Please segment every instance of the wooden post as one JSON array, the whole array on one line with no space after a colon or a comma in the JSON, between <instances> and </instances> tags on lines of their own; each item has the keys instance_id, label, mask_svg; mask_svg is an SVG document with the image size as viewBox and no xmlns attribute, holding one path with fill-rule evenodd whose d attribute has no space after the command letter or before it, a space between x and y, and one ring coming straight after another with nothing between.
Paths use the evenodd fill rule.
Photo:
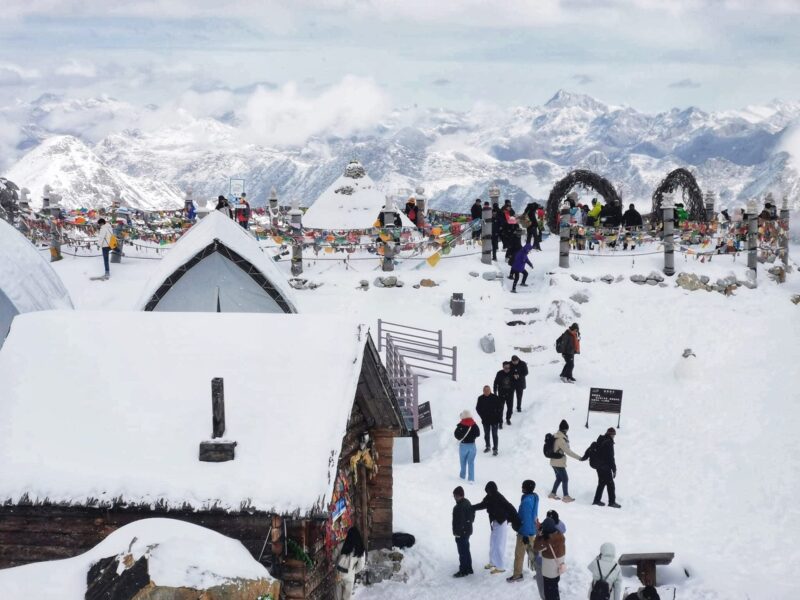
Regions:
<instances>
[{"instance_id":1,"label":"wooden post","mask_svg":"<svg viewBox=\"0 0 800 600\"><path fill-rule=\"evenodd\" d=\"M789 228L790 214L788 197L784 196L779 215L779 226L781 230L780 237L780 257L785 267L788 267L789 259Z\"/></svg>"},{"instance_id":2,"label":"wooden post","mask_svg":"<svg viewBox=\"0 0 800 600\"><path fill-rule=\"evenodd\" d=\"M225 430L224 384L223 378L216 377L212 379L211 383L212 393L212 438L219 438L223 437Z\"/></svg>"},{"instance_id":3,"label":"wooden post","mask_svg":"<svg viewBox=\"0 0 800 600\"><path fill-rule=\"evenodd\" d=\"M561 206L560 217L560 221L559 225L560 239L559 266L561 268L569 268L570 232L570 218L569 205L565 203Z\"/></svg>"},{"instance_id":4,"label":"wooden post","mask_svg":"<svg viewBox=\"0 0 800 600\"><path fill-rule=\"evenodd\" d=\"M753 283L757 284L757 254L758 232L758 224L757 205L755 199L751 199L747 204L747 241L748 257L747 261L748 271L748 276Z\"/></svg>"},{"instance_id":5,"label":"wooden post","mask_svg":"<svg viewBox=\"0 0 800 600\"><path fill-rule=\"evenodd\" d=\"M664 274L668 276L673 276L675 272L674 259L674 203L672 194L664 194L661 202L663 232L662 237L664 245Z\"/></svg>"},{"instance_id":6,"label":"wooden post","mask_svg":"<svg viewBox=\"0 0 800 600\"><path fill-rule=\"evenodd\" d=\"M292 276L300 276L303 272L302 245L303 241L302 226L302 213L299 209L299 201L295 198L292 203L292 208L289 213L294 243L292 249L291 270Z\"/></svg>"},{"instance_id":7,"label":"wooden post","mask_svg":"<svg viewBox=\"0 0 800 600\"><path fill-rule=\"evenodd\" d=\"M492 263L492 209L490 203L484 203L482 210L482 228L481 232L482 250L481 263L489 265Z\"/></svg>"},{"instance_id":8,"label":"wooden post","mask_svg":"<svg viewBox=\"0 0 800 600\"><path fill-rule=\"evenodd\" d=\"M412 446L412 460L414 464L420 463L420 453L418 432L416 430L411 432Z\"/></svg>"}]
</instances>

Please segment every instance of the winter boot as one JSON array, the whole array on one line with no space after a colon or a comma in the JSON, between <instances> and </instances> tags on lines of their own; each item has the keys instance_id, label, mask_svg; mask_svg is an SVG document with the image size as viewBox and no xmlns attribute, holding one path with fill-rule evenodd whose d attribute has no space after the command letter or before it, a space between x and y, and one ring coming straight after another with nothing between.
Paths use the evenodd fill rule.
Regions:
<instances>
[{"instance_id":1,"label":"winter boot","mask_svg":"<svg viewBox=\"0 0 800 600\"><path fill-rule=\"evenodd\" d=\"M491 575L503 573L505 572L505 569L493 568L490 572Z\"/></svg>"},{"instance_id":2,"label":"winter boot","mask_svg":"<svg viewBox=\"0 0 800 600\"><path fill-rule=\"evenodd\" d=\"M565 495L562 499L563 502L568 503L574 502L574 498L571 497L567 495Z\"/></svg>"},{"instance_id":3,"label":"winter boot","mask_svg":"<svg viewBox=\"0 0 800 600\"><path fill-rule=\"evenodd\" d=\"M485 446L484 453L488 453L490 451L490 447L487 446L486 448Z\"/></svg>"},{"instance_id":4,"label":"winter boot","mask_svg":"<svg viewBox=\"0 0 800 600\"><path fill-rule=\"evenodd\" d=\"M608 506L614 508L622 508L620 507L622 506L615 502L609 502Z\"/></svg>"},{"instance_id":5,"label":"winter boot","mask_svg":"<svg viewBox=\"0 0 800 600\"><path fill-rule=\"evenodd\" d=\"M558 500L562 499L555 493L551 492L548 496L549 499Z\"/></svg>"},{"instance_id":6,"label":"winter boot","mask_svg":"<svg viewBox=\"0 0 800 600\"><path fill-rule=\"evenodd\" d=\"M493 564L489 563L484 566L484 569L489 570L494 569L495 567Z\"/></svg>"},{"instance_id":7,"label":"winter boot","mask_svg":"<svg viewBox=\"0 0 800 600\"><path fill-rule=\"evenodd\" d=\"M593 502L593 505L597 506L601 506L602 507L606 506L604 502L598 500Z\"/></svg>"},{"instance_id":8,"label":"winter boot","mask_svg":"<svg viewBox=\"0 0 800 600\"><path fill-rule=\"evenodd\" d=\"M495 449L493 451L493 456L497 456L498 455L498 451L499 450Z\"/></svg>"}]
</instances>

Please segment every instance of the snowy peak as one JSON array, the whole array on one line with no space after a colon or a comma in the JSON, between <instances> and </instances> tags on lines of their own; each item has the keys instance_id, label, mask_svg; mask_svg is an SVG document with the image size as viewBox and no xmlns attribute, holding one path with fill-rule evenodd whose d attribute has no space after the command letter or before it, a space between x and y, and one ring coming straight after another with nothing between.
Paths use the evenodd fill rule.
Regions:
<instances>
[{"instance_id":1,"label":"snowy peak","mask_svg":"<svg viewBox=\"0 0 800 600\"><path fill-rule=\"evenodd\" d=\"M544 104L545 108L550 110L568 108L581 108L588 111L604 111L608 109L608 106L595 99L588 95L573 93L560 89Z\"/></svg>"}]
</instances>

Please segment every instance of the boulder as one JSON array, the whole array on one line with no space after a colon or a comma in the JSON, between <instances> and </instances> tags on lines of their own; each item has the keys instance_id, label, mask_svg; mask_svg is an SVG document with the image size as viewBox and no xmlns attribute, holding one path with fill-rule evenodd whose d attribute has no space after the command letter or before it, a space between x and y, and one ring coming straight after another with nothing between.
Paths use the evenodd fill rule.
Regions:
<instances>
[{"instance_id":1,"label":"boulder","mask_svg":"<svg viewBox=\"0 0 800 600\"><path fill-rule=\"evenodd\" d=\"M383 283L383 281L381 277L378 277L374 280L373 285L376 287L382 288L385 287Z\"/></svg>"},{"instance_id":2,"label":"boulder","mask_svg":"<svg viewBox=\"0 0 800 600\"><path fill-rule=\"evenodd\" d=\"M472 277L478 278L479 274L480 273L472 271L468 274Z\"/></svg>"},{"instance_id":3,"label":"boulder","mask_svg":"<svg viewBox=\"0 0 800 600\"><path fill-rule=\"evenodd\" d=\"M546 319L548 320L553 320L560 326L566 327L573 323L580 317L580 313L567 303L559 300L554 300L550 305Z\"/></svg>"},{"instance_id":4,"label":"boulder","mask_svg":"<svg viewBox=\"0 0 800 600\"><path fill-rule=\"evenodd\" d=\"M538 307L531 307L529 308L511 308L510 310L512 314L532 314L540 312Z\"/></svg>"},{"instance_id":5,"label":"boulder","mask_svg":"<svg viewBox=\"0 0 800 600\"><path fill-rule=\"evenodd\" d=\"M425 278L420 281L419 285L422 287L435 287L438 285L434 281L430 279Z\"/></svg>"},{"instance_id":6,"label":"boulder","mask_svg":"<svg viewBox=\"0 0 800 600\"><path fill-rule=\"evenodd\" d=\"M580 281L580 277L575 274L570 274L572 279L576 281Z\"/></svg>"},{"instance_id":7,"label":"boulder","mask_svg":"<svg viewBox=\"0 0 800 600\"><path fill-rule=\"evenodd\" d=\"M360 287L357 289L368 290L369 288L369 284L368 280L361 280L359 284Z\"/></svg>"},{"instance_id":8,"label":"boulder","mask_svg":"<svg viewBox=\"0 0 800 600\"><path fill-rule=\"evenodd\" d=\"M590 299L586 290L584 290L573 293L569 298L579 304L587 303Z\"/></svg>"},{"instance_id":9,"label":"boulder","mask_svg":"<svg viewBox=\"0 0 800 600\"><path fill-rule=\"evenodd\" d=\"M710 278L709 277L705 275L701 275L699 278L702 284L708 284L710 280Z\"/></svg>"},{"instance_id":10,"label":"boulder","mask_svg":"<svg viewBox=\"0 0 800 600\"><path fill-rule=\"evenodd\" d=\"M390 276L382 278L382 282L384 287L395 287L397 283L397 277L393 276Z\"/></svg>"},{"instance_id":11,"label":"boulder","mask_svg":"<svg viewBox=\"0 0 800 600\"><path fill-rule=\"evenodd\" d=\"M647 277L648 280L653 280L659 283L664 281L664 276L660 273L656 271L651 271L651 272Z\"/></svg>"},{"instance_id":12,"label":"boulder","mask_svg":"<svg viewBox=\"0 0 800 600\"><path fill-rule=\"evenodd\" d=\"M480 346L482 350L486 353L495 353L495 342L493 337L491 334L487 334L480 339Z\"/></svg>"},{"instance_id":13,"label":"boulder","mask_svg":"<svg viewBox=\"0 0 800 600\"><path fill-rule=\"evenodd\" d=\"M493 271L489 271L483 273L481 277L488 281L493 281L497 279L500 279L501 275L498 273Z\"/></svg>"},{"instance_id":14,"label":"boulder","mask_svg":"<svg viewBox=\"0 0 800 600\"><path fill-rule=\"evenodd\" d=\"M800 305L800 294L795 294L790 297L790 301L794 304L796 305Z\"/></svg>"},{"instance_id":15,"label":"boulder","mask_svg":"<svg viewBox=\"0 0 800 600\"><path fill-rule=\"evenodd\" d=\"M635 283L640 285L645 283L646 279L643 275L637 274L635 274L630 276L630 280Z\"/></svg>"},{"instance_id":16,"label":"boulder","mask_svg":"<svg viewBox=\"0 0 800 600\"><path fill-rule=\"evenodd\" d=\"M581 282L587 283L591 283L595 280L591 278L586 276L581 276L580 279Z\"/></svg>"},{"instance_id":17,"label":"boulder","mask_svg":"<svg viewBox=\"0 0 800 600\"><path fill-rule=\"evenodd\" d=\"M613 275L607 274L600 278L600 280L608 284L609 284L613 283L614 279Z\"/></svg>"}]
</instances>

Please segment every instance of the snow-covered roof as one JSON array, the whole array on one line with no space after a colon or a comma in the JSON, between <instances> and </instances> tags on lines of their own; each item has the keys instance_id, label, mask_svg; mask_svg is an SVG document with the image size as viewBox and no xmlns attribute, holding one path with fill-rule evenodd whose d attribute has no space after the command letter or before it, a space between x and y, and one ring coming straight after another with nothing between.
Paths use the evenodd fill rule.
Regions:
<instances>
[{"instance_id":1,"label":"snow-covered roof","mask_svg":"<svg viewBox=\"0 0 800 600\"><path fill-rule=\"evenodd\" d=\"M0 219L0 294L6 297L17 313L22 313L41 310L74 308L72 302L66 289L56 273L35 247L18 231L4 220ZM6 330L4 326L0 325L0 346Z\"/></svg>"},{"instance_id":2,"label":"snow-covered roof","mask_svg":"<svg viewBox=\"0 0 800 600\"><path fill-rule=\"evenodd\" d=\"M306 212L303 217L303 227L311 229L329 229L333 230L366 229L372 228L386 201L386 196L358 163L351 163L343 175L324 191ZM400 207L394 207L399 212L403 227L414 227L413 223L400 211Z\"/></svg>"},{"instance_id":3,"label":"snow-covered roof","mask_svg":"<svg viewBox=\"0 0 800 600\"><path fill-rule=\"evenodd\" d=\"M191 227L166 254L159 267L150 278L136 306L143 311L154 296L170 278L175 279L173 275L210 245L217 241L247 261L261 273L266 281L274 288L292 312L297 312L293 291L271 257L263 251L253 237L231 219L218 211L214 210ZM208 285L214 287L214 282L210 281Z\"/></svg>"},{"instance_id":4,"label":"snow-covered roof","mask_svg":"<svg viewBox=\"0 0 800 600\"><path fill-rule=\"evenodd\" d=\"M265 567L256 561L239 541L203 527L175 519L153 518L139 520L119 528L90 550L78 556L64 560L40 562L13 568L0 570L0 587L5 598L35 598L39 600L84 600L86 593L86 578L90 567L101 559L131 555L134 561L146 556L148 575L156 586L202 590L226 584L234 580L263 580L269 582L275 581Z\"/></svg>"},{"instance_id":5,"label":"snow-covered roof","mask_svg":"<svg viewBox=\"0 0 800 600\"><path fill-rule=\"evenodd\" d=\"M166 502L169 506L218 507L236 512L244 505L263 511L308 513L325 507L333 485L339 453L356 393L367 336L366 327L344 316L276 314L46 311L19 315L0 353L0 380L3 384L0 406L0 498L18 500L26 493L32 500L85 504L90 497L106 503L118 497L129 503ZM199 443L210 439L212 431L211 379L224 377L226 440L237 441L234 460L219 464L198 461Z\"/></svg>"}]
</instances>

